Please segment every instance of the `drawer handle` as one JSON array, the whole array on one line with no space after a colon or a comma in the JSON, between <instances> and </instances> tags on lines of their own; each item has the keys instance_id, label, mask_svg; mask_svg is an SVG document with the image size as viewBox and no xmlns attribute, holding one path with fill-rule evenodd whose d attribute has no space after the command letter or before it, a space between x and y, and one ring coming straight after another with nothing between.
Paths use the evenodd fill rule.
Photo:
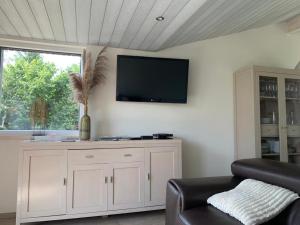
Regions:
<instances>
[{"instance_id":1,"label":"drawer handle","mask_svg":"<svg viewBox=\"0 0 300 225\"><path fill-rule=\"evenodd\" d=\"M132 157L132 154L124 154L124 157Z\"/></svg>"},{"instance_id":2,"label":"drawer handle","mask_svg":"<svg viewBox=\"0 0 300 225\"><path fill-rule=\"evenodd\" d=\"M92 159L90 158L94 158L94 155L86 155L85 158Z\"/></svg>"}]
</instances>

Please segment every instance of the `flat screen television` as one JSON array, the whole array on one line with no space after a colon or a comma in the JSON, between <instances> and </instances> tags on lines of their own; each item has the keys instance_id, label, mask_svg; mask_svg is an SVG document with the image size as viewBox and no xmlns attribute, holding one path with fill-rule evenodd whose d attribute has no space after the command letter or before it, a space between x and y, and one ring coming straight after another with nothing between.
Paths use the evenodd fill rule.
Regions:
<instances>
[{"instance_id":1,"label":"flat screen television","mask_svg":"<svg viewBox=\"0 0 300 225\"><path fill-rule=\"evenodd\" d=\"M189 60L185 59L159 58L134 56L118 55L117 58L117 76L116 99L118 101L152 102L181 103L187 103L187 98L188 74Z\"/></svg>"}]
</instances>

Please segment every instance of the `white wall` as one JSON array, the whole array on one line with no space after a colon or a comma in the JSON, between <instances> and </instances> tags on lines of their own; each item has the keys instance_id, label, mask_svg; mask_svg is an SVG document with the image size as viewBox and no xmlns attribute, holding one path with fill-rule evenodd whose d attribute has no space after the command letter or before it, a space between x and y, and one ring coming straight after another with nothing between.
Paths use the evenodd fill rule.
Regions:
<instances>
[{"instance_id":1,"label":"white wall","mask_svg":"<svg viewBox=\"0 0 300 225\"><path fill-rule=\"evenodd\" d=\"M96 89L90 101L90 113L92 117L92 127L93 135L134 135L151 134L155 132L170 132L183 139L183 173L185 177L214 176L230 174L230 164L233 160L234 155L233 110L233 72L241 67L253 64L289 68L293 68L300 59L300 37L296 35L288 36L278 26L268 26L268 27L205 41L180 46L153 53L116 49L108 50L110 68L105 85ZM116 102L115 97L116 69L116 54L185 58L190 59L189 87L188 96L188 104L170 104L148 103ZM17 165L16 150L18 146L14 143L0 140L0 212L15 212ZM100 50L91 46L89 49L95 54Z\"/></svg>"},{"instance_id":2,"label":"white wall","mask_svg":"<svg viewBox=\"0 0 300 225\"><path fill-rule=\"evenodd\" d=\"M268 26L268 27L214 39L175 47L154 53L150 53L117 49L109 49L110 72L107 76L107 82L105 86L97 89L91 100L91 111L94 135L132 135L151 134L155 132L170 132L183 139L183 173L185 177L191 177L225 175L230 173L230 163L234 160L233 93L233 72L240 68L251 64L289 68L293 68L300 59L300 35L288 36L279 26ZM151 56L186 58L190 59L189 85L188 96L188 104L135 103L129 102L115 102L116 69L116 54L144 55ZM99 49L92 48L93 52L97 53Z\"/></svg>"}]
</instances>

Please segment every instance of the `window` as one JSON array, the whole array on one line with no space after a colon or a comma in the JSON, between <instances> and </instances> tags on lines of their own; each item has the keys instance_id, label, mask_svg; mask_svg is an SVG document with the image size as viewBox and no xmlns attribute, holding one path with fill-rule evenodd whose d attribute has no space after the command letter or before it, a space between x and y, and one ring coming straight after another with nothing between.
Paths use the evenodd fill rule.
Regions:
<instances>
[{"instance_id":1,"label":"window","mask_svg":"<svg viewBox=\"0 0 300 225\"><path fill-rule=\"evenodd\" d=\"M80 73L81 56L77 55L26 50L1 48L1 61L0 68L2 68L0 85L1 89L0 96L0 130L74 130L78 129L79 113L79 105L73 101L72 92L70 87L68 74L72 72Z\"/></svg>"}]
</instances>

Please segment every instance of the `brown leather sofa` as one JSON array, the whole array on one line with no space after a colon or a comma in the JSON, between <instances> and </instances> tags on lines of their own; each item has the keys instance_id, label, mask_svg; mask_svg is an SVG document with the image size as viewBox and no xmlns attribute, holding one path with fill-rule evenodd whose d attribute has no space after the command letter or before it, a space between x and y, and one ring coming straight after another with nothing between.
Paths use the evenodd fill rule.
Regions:
<instances>
[{"instance_id":1,"label":"brown leather sofa","mask_svg":"<svg viewBox=\"0 0 300 225\"><path fill-rule=\"evenodd\" d=\"M218 177L191 179L173 179L168 182L167 191L166 225L243 225L239 221L207 204L207 199L214 194L232 189L236 186L243 180L249 178L262 181L289 189L300 194L300 167L292 164L260 159L246 159L236 161L231 165L231 169L233 176L223 177ZM300 198L286 208L286 209L273 219L263 225L300 225Z\"/></svg>"}]
</instances>

